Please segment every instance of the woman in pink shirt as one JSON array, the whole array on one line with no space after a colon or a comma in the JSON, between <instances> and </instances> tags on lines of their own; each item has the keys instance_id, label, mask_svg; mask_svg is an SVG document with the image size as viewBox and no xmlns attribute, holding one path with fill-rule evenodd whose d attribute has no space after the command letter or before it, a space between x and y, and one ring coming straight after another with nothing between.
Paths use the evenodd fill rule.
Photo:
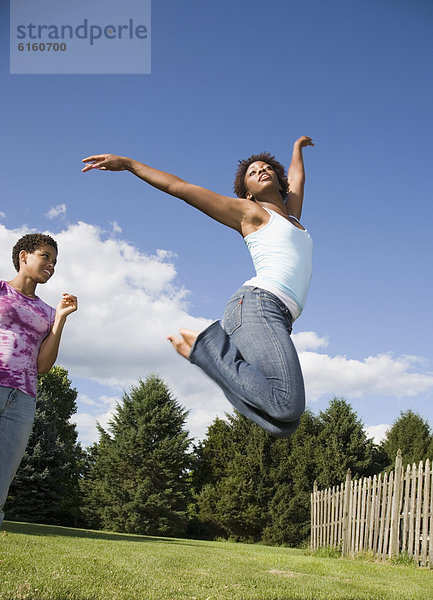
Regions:
<instances>
[{"instance_id":1,"label":"woman in pink shirt","mask_svg":"<svg viewBox=\"0 0 433 600\"><path fill-rule=\"evenodd\" d=\"M46 283L54 273L57 257L57 243L50 236L36 233L23 236L13 248L12 257L17 274L9 283L0 279L0 525L4 517L3 506L6 500L10 484L16 472L24 454L34 420L36 400L36 386L38 373L47 373L54 364L57 357L61 336L67 316L77 310L77 297L64 293L56 309L43 302L35 293L37 285Z\"/></svg>"}]
</instances>

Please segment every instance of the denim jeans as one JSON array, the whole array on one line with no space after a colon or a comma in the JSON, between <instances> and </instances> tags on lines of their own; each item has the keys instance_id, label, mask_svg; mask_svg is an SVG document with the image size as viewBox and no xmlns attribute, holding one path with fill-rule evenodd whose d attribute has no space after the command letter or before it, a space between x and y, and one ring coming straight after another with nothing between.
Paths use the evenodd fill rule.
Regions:
<instances>
[{"instance_id":1,"label":"denim jeans","mask_svg":"<svg viewBox=\"0 0 433 600\"><path fill-rule=\"evenodd\" d=\"M36 402L34 398L17 389L0 386L0 525L4 516L3 508L8 494L9 487L23 457L31 431L34 419Z\"/></svg>"},{"instance_id":2,"label":"denim jeans","mask_svg":"<svg viewBox=\"0 0 433 600\"><path fill-rule=\"evenodd\" d=\"M305 409L305 393L302 373L297 354L290 336L292 328L292 318L288 309L275 295L260 288L245 285L232 296L226 307L222 324L218 320L199 334L188 357L191 363L198 365L207 375L217 383L233 406L242 414L276 437L290 437L298 427L300 418Z\"/></svg>"}]
</instances>

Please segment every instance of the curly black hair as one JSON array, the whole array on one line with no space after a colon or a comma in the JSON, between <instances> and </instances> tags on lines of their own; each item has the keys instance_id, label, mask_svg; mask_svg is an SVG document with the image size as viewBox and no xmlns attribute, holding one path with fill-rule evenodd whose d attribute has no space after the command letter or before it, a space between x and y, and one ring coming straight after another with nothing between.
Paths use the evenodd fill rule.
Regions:
<instances>
[{"instance_id":1,"label":"curly black hair","mask_svg":"<svg viewBox=\"0 0 433 600\"><path fill-rule=\"evenodd\" d=\"M264 162L270 165L277 175L280 186L280 191L283 201L285 201L287 197L287 190L288 186L287 177L285 170L282 164L276 160L274 156L267 152L261 152L263 153L253 155L246 159L240 160L238 166L235 176L234 185L234 191L238 198L246 198L247 192L248 191L245 185L245 175L248 168L253 162L260 161Z\"/></svg>"},{"instance_id":2,"label":"curly black hair","mask_svg":"<svg viewBox=\"0 0 433 600\"><path fill-rule=\"evenodd\" d=\"M31 234L28 234L19 239L12 250L12 260L16 271L19 271L19 255L22 250L32 253L43 245L49 245L53 247L57 253L58 249L57 243L51 236L39 233L35 233Z\"/></svg>"}]
</instances>

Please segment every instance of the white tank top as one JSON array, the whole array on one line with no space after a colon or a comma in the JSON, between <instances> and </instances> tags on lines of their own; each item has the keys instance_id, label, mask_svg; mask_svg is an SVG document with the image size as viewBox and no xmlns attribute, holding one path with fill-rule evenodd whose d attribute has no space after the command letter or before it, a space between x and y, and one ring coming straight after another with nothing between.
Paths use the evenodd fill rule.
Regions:
<instances>
[{"instance_id":1,"label":"white tank top","mask_svg":"<svg viewBox=\"0 0 433 600\"><path fill-rule=\"evenodd\" d=\"M244 239L252 258L256 272L256 276L246 281L244 285L252 285L269 291L281 299L289 309L294 320L299 317L303 309L311 280L313 245L312 238L306 229L302 230L293 225L290 221L273 211L266 209L270 216L269 222L261 228L245 237Z\"/></svg>"}]
</instances>

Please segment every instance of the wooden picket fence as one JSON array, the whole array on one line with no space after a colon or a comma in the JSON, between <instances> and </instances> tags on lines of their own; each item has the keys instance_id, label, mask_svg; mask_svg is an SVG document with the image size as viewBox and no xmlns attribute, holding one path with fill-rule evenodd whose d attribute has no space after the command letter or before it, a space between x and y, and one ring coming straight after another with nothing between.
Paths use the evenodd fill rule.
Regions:
<instances>
[{"instance_id":1,"label":"wooden picket fence","mask_svg":"<svg viewBox=\"0 0 433 600\"><path fill-rule=\"evenodd\" d=\"M380 559L395 558L404 553L412 557L417 564L433 568L433 481L431 464L428 458L424 463L408 465L405 473L402 464L402 458L400 450L396 456L395 471L353 481L349 470L345 482L338 486L319 491L315 482L311 498L311 549L317 549L323 547L341 548L342 556L354 556L361 552L368 552Z\"/></svg>"}]
</instances>

